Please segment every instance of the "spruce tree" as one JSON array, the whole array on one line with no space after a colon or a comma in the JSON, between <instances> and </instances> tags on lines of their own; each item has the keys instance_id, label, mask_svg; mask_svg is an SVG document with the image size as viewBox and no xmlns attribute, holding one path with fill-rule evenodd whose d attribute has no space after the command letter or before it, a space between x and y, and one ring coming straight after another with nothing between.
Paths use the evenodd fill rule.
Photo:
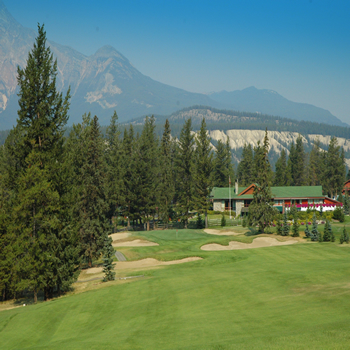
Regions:
<instances>
[{"instance_id":1,"label":"spruce tree","mask_svg":"<svg viewBox=\"0 0 350 350\"><path fill-rule=\"evenodd\" d=\"M194 137L192 133L192 123L190 117L185 123L181 131L179 141L177 145L176 159L175 160L177 176L176 190L177 206L178 213L186 229L187 228L189 216L191 216L190 211L193 210L195 202L194 197L195 186L194 179L194 167L195 163L194 152Z\"/></svg>"},{"instance_id":2,"label":"spruce tree","mask_svg":"<svg viewBox=\"0 0 350 350\"><path fill-rule=\"evenodd\" d=\"M299 135L296 141L295 152L295 156L292 171L293 180L294 186L302 186L306 184L305 161L305 153L303 144L302 137L303 136Z\"/></svg>"},{"instance_id":3,"label":"spruce tree","mask_svg":"<svg viewBox=\"0 0 350 350\"><path fill-rule=\"evenodd\" d=\"M103 267L104 265L103 271L104 275L103 282L105 282L115 280L115 278L116 272L115 274L114 269L113 258L115 253L113 248L112 245L112 238L108 236L107 232L104 236L103 258Z\"/></svg>"},{"instance_id":4,"label":"spruce tree","mask_svg":"<svg viewBox=\"0 0 350 350\"><path fill-rule=\"evenodd\" d=\"M306 222L305 232L304 230L306 238L309 238L311 235L309 228L309 224Z\"/></svg>"},{"instance_id":5,"label":"spruce tree","mask_svg":"<svg viewBox=\"0 0 350 350\"><path fill-rule=\"evenodd\" d=\"M275 165L275 169L274 186L286 186L287 184L287 157L285 149L281 149L281 154L277 161Z\"/></svg>"},{"instance_id":6,"label":"spruce tree","mask_svg":"<svg viewBox=\"0 0 350 350\"><path fill-rule=\"evenodd\" d=\"M203 117L200 130L195 140L196 145L195 152L195 163L194 174L195 188L194 197L196 204L195 204L200 213L204 213L205 217L205 227L208 228L208 223L207 212L209 208L209 196L213 186L212 172L213 168L213 156L211 148L211 140L207 132L205 119Z\"/></svg>"},{"instance_id":7,"label":"spruce tree","mask_svg":"<svg viewBox=\"0 0 350 350\"><path fill-rule=\"evenodd\" d=\"M105 195L105 184L106 172L104 158L104 144L97 116L91 119L90 115L83 116L83 124L78 126L81 130L80 138L78 141L78 147L82 150L82 155L74 155L77 162L83 161L78 174L79 184L75 208L76 224L76 229L80 238L81 256L88 264L90 268L92 265L92 261L100 256L104 243L104 235L109 233L111 228L106 216L108 210L108 206ZM81 160L76 158L82 156Z\"/></svg>"},{"instance_id":8,"label":"spruce tree","mask_svg":"<svg viewBox=\"0 0 350 350\"><path fill-rule=\"evenodd\" d=\"M162 221L166 223L166 228L168 228L169 217L171 216L172 205L172 201L174 197L175 192L174 171L174 154L173 150L175 146L171 138L171 132L170 125L168 119L167 119L164 127L164 131L162 137L160 145L160 178L158 190L159 196L159 201L160 213Z\"/></svg>"},{"instance_id":9,"label":"spruce tree","mask_svg":"<svg viewBox=\"0 0 350 350\"><path fill-rule=\"evenodd\" d=\"M213 185L216 187L229 187L229 178L234 179L234 172L233 170L231 152L227 138L226 144L219 140L216 148L215 155L213 161Z\"/></svg>"},{"instance_id":10,"label":"spruce tree","mask_svg":"<svg viewBox=\"0 0 350 350\"><path fill-rule=\"evenodd\" d=\"M253 150L251 144L245 144L243 148L242 153L241 160L238 166L237 172L238 182L239 180L239 185L243 186L247 186L251 185L254 181L254 175L255 169L254 171ZM226 184L225 188L228 185Z\"/></svg>"},{"instance_id":11,"label":"spruce tree","mask_svg":"<svg viewBox=\"0 0 350 350\"><path fill-rule=\"evenodd\" d=\"M138 191L137 196L137 211L147 226L147 230L149 230L149 223L156 210L156 205L158 200L157 195L157 189L159 177L158 169L159 170L158 162L159 158L158 150L159 150L158 140L155 134L155 121L154 116L150 118L146 117L142 132L138 143L137 152L137 160L134 164L135 168L136 176L138 180L137 184L133 184Z\"/></svg>"},{"instance_id":12,"label":"spruce tree","mask_svg":"<svg viewBox=\"0 0 350 350\"><path fill-rule=\"evenodd\" d=\"M298 222L297 218L294 218L294 221L292 227L292 236L295 237L299 237L299 226L300 226Z\"/></svg>"},{"instance_id":13,"label":"spruce tree","mask_svg":"<svg viewBox=\"0 0 350 350\"><path fill-rule=\"evenodd\" d=\"M331 224L328 219L327 221L326 219L326 223L324 229L323 241L328 242L333 242L335 241L335 237L333 232L332 229Z\"/></svg>"},{"instance_id":14,"label":"spruce tree","mask_svg":"<svg viewBox=\"0 0 350 350\"><path fill-rule=\"evenodd\" d=\"M314 142L314 144L309 157L309 178L308 183L312 186L316 186L321 185L323 181L325 168L324 159L321 152L320 144L320 140L317 138Z\"/></svg>"},{"instance_id":15,"label":"spruce tree","mask_svg":"<svg viewBox=\"0 0 350 350\"><path fill-rule=\"evenodd\" d=\"M345 215L349 215L350 211L350 202L348 192L346 192L344 199L344 203L343 210Z\"/></svg>"},{"instance_id":16,"label":"spruce tree","mask_svg":"<svg viewBox=\"0 0 350 350\"><path fill-rule=\"evenodd\" d=\"M315 214L314 213L312 220L312 228L310 234L311 241L322 241L322 239L321 235L318 230L317 225L317 219Z\"/></svg>"},{"instance_id":17,"label":"spruce tree","mask_svg":"<svg viewBox=\"0 0 350 350\"><path fill-rule=\"evenodd\" d=\"M283 214L283 221L282 234L280 235L285 236L289 236L290 228L288 224L288 217L286 209L285 212Z\"/></svg>"},{"instance_id":18,"label":"spruce tree","mask_svg":"<svg viewBox=\"0 0 350 350\"><path fill-rule=\"evenodd\" d=\"M344 152L338 144L337 138L332 137L326 155L326 157L325 188L326 193L333 198L335 196L341 191L345 178L345 173L346 169L345 167Z\"/></svg>"},{"instance_id":19,"label":"spruce tree","mask_svg":"<svg viewBox=\"0 0 350 350\"><path fill-rule=\"evenodd\" d=\"M340 244L347 243L349 243L350 240L348 232L347 233L346 228L344 225L343 231L340 237Z\"/></svg>"},{"instance_id":20,"label":"spruce tree","mask_svg":"<svg viewBox=\"0 0 350 350\"><path fill-rule=\"evenodd\" d=\"M254 189L253 200L249 207L249 215L248 217L249 225L253 226L258 225L260 232L264 232L265 228L270 226L274 213L271 199L272 197L270 185L270 177L271 171L270 164L268 159L269 145L268 137L266 128L264 140L260 150L256 155L255 160L257 175L257 180L258 184Z\"/></svg>"},{"instance_id":21,"label":"spruce tree","mask_svg":"<svg viewBox=\"0 0 350 350\"><path fill-rule=\"evenodd\" d=\"M283 233L283 227L281 222L282 221L278 219L276 225L276 231L277 235L281 235L282 237Z\"/></svg>"},{"instance_id":22,"label":"spruce tree","mask_svg":"<svg viewBox=\"0 0 350 350\"><path fill-rule=\"evenodd\" d=\"M122 192L123 176L121 164L121 149L120 132L118 122L118 117L116 112L114 112L109 126L106 131L106 140L107 146L104 153L106 165L106 200L108 204L109 208L107 216L110 221L113 216L118 214L117 209L123 202L122 196Z\"/></svg>"}]
</instances>

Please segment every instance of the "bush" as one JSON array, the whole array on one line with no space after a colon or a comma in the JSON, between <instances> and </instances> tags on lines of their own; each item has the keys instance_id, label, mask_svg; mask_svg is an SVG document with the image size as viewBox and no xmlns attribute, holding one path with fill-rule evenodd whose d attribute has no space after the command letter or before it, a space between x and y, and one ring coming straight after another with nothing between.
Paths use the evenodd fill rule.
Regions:
<instances>
[{"instance_id":1,"label":"bush","mask_svg":"<svg viewBox=\"0 0 350 350\"><path fill-rule=\"evenodd\" d=\"M223 213L221 220L221 225L222 227L226 226L226 219L224 214Z\"/></svg>"},{"instance_id":2,"label":"bush","mask_svg":"<svg viewBox=\"0 0 350 350\"><path fill-rule=\"evenodd\" d=\"M205 227L205 225L204 221L201 216L199 212L197 215L196 226L197 229L201 229Z\"/></svg>"},{"instance_id":3,"label":"bush","mask_svg":"<svg viewBox=\"0 0 350 350\"><path fill-rule=\"evenodd\" d=\"M333 219L338 220L340 222L344 222L345 220L344 212L343 211L341 207L336 207L336 208L333 212Z\"/></svg>"},{"instance_id":4,"label":"bush","mask_svg":"<svg viewBox=\"0 0 350 350\"><path fill-rule=\"evenodd\" d=\"M298 220L295 219L292 227L292 233L293 231L292 236L295 237L299 237L299 227Z\"/></svg>"},{"instance_id":5,"label":"bush","mask_svg":"<svg viewBox=\"0 0 350 350\"><path fill-rule=\"evenodd\" d=\"M244 217L242 223L242 227L247 227L247 219L248 218Z\"/></svg>"},{"instance_id":6,"label":"bush","mask_svg":"<svg viewBox=\"0 0 350 350\"><path fill-rule=\"evenodd\" d=\"M331 225L329 221L327 219L324 229L323 241L328 242L334 242L335 240L334 233L333 233Z\"/></svg>"}]
</instances>

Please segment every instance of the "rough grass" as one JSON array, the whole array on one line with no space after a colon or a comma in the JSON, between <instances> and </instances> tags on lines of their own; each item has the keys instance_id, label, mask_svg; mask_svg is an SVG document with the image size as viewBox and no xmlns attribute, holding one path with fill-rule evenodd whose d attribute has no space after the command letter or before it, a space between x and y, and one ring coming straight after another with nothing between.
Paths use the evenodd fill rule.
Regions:
<instances>
[{"instance_id":1,"label":"rough grass","mask_svg":"<svg viewBox=\"0 0 350 350\"><path fill-rule=\"evenodd\" d=\"M340 247L338 243L305 244L246 250L207 252L199 250L203 244L212 243L228 244L231 240L250 241L256 237L238 236L233 237L208 235L199 230L171 230L134 233L133 237L143 238L158 243L158 247L120 248L130 260L151 257L166 261L191 256L200 256L204 260L188 263L147 270L143 279L101 284L92 283L86 289L93 288L94 284L96 289L47 302L0 312L0 349L217 349L348 349L350 342L348 327L350 320L350 247ZM338 240L343 225L332 225Z\"/></svg>"}]
</instances>

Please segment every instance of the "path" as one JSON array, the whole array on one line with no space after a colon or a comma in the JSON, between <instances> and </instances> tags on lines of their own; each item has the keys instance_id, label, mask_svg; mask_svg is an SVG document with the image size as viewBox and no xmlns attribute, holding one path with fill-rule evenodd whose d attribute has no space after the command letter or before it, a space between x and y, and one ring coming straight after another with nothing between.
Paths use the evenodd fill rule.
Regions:
<instances>
[{"instance_id":1,"label":"path","mask_svg":"<svg viewBox=\"0 0 350 350\"><path fill-rule=\"evenodd\" d=\"M117 251L116 250L115 255L119 262L120 261L126 261L126 258L125 257L121 252Z\"/></svg>"}]
</instances>

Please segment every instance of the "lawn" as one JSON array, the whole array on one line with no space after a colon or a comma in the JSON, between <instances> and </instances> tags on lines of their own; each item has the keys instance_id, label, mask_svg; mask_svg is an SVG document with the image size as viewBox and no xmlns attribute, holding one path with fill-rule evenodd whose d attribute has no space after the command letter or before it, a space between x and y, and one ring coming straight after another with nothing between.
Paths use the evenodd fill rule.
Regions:
<instances>
[{"instance_id":1,"label":"lawn","mask_svg":"<svg viewBox=\"0 0 350 350\"><path fill-rule=\"evenodd\" d=\"M232 239L250 243L255 236L217 236L209 235L200 230L165 230L134 233L135 238L140 238L159 243L157 247L117 248L131 260L152 257L161 260L171 260L194 256L204 258L198 261L146 270L144 278L107 283L94 290L67 296L51 301L0 312L0 349L235 349L348 349L350 342L348 327L350 320L350 247L332 243L313 243L255 249L213 252L201 251L200 246L210 243L228 244ZM342 225L333 225L338 240ZM125 275L126 271L117 271L118 275Z\"/></svg>"}]
</instances>

